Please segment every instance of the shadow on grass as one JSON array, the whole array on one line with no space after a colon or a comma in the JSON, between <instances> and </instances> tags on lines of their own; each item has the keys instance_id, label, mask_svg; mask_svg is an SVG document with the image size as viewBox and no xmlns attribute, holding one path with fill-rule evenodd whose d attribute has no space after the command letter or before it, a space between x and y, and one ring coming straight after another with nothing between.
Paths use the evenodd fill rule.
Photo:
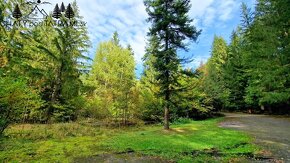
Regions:
<instances>
[{"instance_id":1,"label":"shadow on grass","mask_svg":"<svg viewBox=\"0 0 290 163\"><path fill-rule=\"evenodd\" d=\"M242 156L249 157L250 153L254 153L256 149L251 143L251 139L246 135L239 132L221 128L216 125L222 119L212 119L204 121L193 121L188 124L184 124L172 125L172 129L168 131L163 130L161 126L147 126L139 128L131 128L110 130L81 125L75 123L67 124L57 124L49 126L44 125L20 126L13 126L7 130L6 134L8 137L1 138L0 153L0 162L31 162L35 161L48 162L71 162L80 159L88 160L93 159L115 159L114 156L118 160L120 155L128 160L127 155L133 160L151 160L151 162L163 160L167 162L169 161L188 160L184 162L188 162L198 159L202 161L224 160Z\"/></svg>"}]
</instances>

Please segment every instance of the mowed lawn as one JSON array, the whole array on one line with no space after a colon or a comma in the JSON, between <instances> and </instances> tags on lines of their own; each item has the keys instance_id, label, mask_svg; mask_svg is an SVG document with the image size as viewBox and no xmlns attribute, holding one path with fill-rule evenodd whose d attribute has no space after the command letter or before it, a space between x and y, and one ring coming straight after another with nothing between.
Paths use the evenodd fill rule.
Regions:
<instances>
[{"instance_id":1,"label":"mowed lawn","mask_svg":"<svg viewBox=\"0 0 290 163\"><path fill-rule=\"evenodd\" d=\"M191 121L185 124L176 124L171 126L172 129L168 131L163 130L161 125L144 126L123 128L103 128L93 125L93 123L68 123L45 125L15 125L6 130L5 136L0 139L0 162L73 162L78 158L94 157L104 154L112 154L116 155L120 154L133 153L139 156L152 156L167 160L179 162L238 162L243 160L257 152L258 148L251 144L251 138L243 133L236 131L218 127L218 123L223 119L219 118L202 121Z\"/></svg>"}]
</instances>

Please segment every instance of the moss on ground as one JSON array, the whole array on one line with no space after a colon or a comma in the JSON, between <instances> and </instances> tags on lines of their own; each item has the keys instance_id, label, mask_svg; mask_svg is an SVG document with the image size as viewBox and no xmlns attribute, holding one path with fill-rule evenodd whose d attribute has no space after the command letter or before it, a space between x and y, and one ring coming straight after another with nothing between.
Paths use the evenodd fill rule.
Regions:
<instances>
[{"instance_id":1,"label":"moss on ground","mask_svg":"<svg viewBox=\"0 0 290 163\"><path fill-rule=\"evenodd\" d=\"M250 156L259 149L251 143L251 138L245 134L235 131L218 127L218 122L222 119L212 119L203 121L193 121L187 124L171 125L172 129L168 131L164 131L160 125L137 127L112 129L96 127L83 123L74 123L43 125L19 125L10 127L5 133L5 137L1 138L0 153L0 162L71 162L76 158L93 156L104 153L120 153L133 152L137 154L156 156L166 159L181 162L226 162L236 160L240 160Z\"/></svg>"}]
</instances>

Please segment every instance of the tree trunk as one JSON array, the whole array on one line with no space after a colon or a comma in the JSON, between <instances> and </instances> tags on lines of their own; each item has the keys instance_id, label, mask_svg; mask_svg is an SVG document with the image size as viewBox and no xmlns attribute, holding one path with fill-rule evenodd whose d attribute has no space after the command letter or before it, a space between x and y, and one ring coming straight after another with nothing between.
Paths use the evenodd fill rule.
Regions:
<instances>
[{"instance_id":1,"label":"tree trunk","mask_svg":"<svg viewBox=\"0 0 290 163\"><path fill-rule=\"evenodd\" d=\"M164 109L164 128L165 130L169 130L169 109L167 104Z\"/></svg>"},{"instance_id":2,"label":"tree trunk","mask_svg":"<svg viewBox=\"0 0 290 163\"><path fill-rule=\"evenodd\" d=\"M273 111L271 106L268 106L268 108L269 114L273 114Z\"/></svg>"},{"instance_id":3,"label":"tree trunk","mask_svg":"<svg viewBox=\"0 0 290 163\"><path fill-rule=\"evenodd\" d=\"M165 100L164 117L164 128L165 130L169 130L169 107L170 93L170 89L169 85L170 87L169 78L170 78L169 76L170 74L168 69L165 73L166 75L166 82L167 86L166 84L165 96ZM169 48L169 44L168 29L165 32L165 53L167 53L168 53ZM170 62L170 58L169 58L168 54L166 54L166 57L165 62L166 66L168 66ZM169 2L165 1L166 2L165 6L166 4L166 13L169 13L167 12L168 8L168 3Z\"/></svg>"},{"instance_id":4,"label":"tree trunk","mask_svg":"<svg viewBox=\"0 0 290 163\"><path fill-rule=\"evenodd\" d=\"M123 119L122 117L123 121L123 125L126 126L126 111L124 106L123 111Z\"/></svg>"},{"instance_id":5,"label":"tree trunk","mask_svg":"<svg viewBox=\"0 0 290 163\"><path fill-rule=\"evenodd\" d=\"M8 122L4 122L0 127L0 136L8 126L10 124Z\"/></svg>"},{"instance_id":6,"label":"tree trunk","mask_svg":"<svg viewBox=\"0 0 290 163\"><path fill-rule=\"evenodd\" d=\"M8 109L7 114L6 116L3 115L2 119L3 117L2 121L4 121L2 123L4 124L0 124L0 136L9 125L10 123L10 113L12 109L8 108L7 111ZM2 109L1 107L0 109Z\"/></svg>"},{"instance_id":7,"label":"tree trunk","mask_svg":"<svg viewBox=\"0 0 290 163\"><path fill-rule=\"evenodd\" d=\"M56 77L56 81L54 85L51 99L51 102L54 103L59 100L60 95L61 85L62 84L61 81L63 68L63 64L61 64L60 70L58 72Z\"/></svg>"},{"instance_id":8,"label":"tree trunk","mask_svg":"<svg viewBox=\"0 0 290 163\"><path fill-rule=\"evenodd\" d=\"M169 102L170 98L169 87L168 90L166 92L165 101L164 116L164 128L165 130L169 130L169 117L170 119L169 110Z\"/></svg>"},{"instance_id":9,"label":"tree trunk","mask_svg":"<svg viewBox=\"0 0 290 163\"><path fill-rule=\"evenodd\" d=\"M47 114L47 122L49 122L52 115L54 111L54 109L52 105L56 103L59 99L60 98L60 94L62 87L62 74L64 67L63 61L62 63L61 61L60 67L56 75L56 80L53 86L53 88L51 98L51 104L48 109Z\"/></svg>"}]
</instances>

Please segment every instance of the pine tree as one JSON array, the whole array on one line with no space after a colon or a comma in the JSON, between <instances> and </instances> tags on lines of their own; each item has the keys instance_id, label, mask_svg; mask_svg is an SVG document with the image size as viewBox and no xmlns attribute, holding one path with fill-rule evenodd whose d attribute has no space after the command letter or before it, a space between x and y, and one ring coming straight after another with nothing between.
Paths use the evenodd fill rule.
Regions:
<instances>
[{"instance_id":1,"label":"pine tree","mask_svg":"<svg viewBox=\"0 0 290 163\"><path fill-rule=\"evenodd\" d=\"M155 36L151 36L146 47L146 52L143 58L143 65L144 69L143 73L141 77L142 94L143 102L142 106L143 114L142 112L143 117L142 118L147 121L161 121L162 117L162 109L163 111L162 105L164 100L158 96L158 92L160 91L160 88L156 79L158 73L154 67L154 62L156 62L156 58L154 54L159 47L159 43L157 37Z\"/></svg>"},{"instance_id":2,"label":"pine tree","mask_svg":"<svg viewBox=\"0 0 290 163\"><path fill-rule=\"evenodd\" d=\"M44 54L45 58L35 57L48 64L41 66L46 72L42 78L47 79L44 84L44 88L43 97L48 103L46 114L46 118L47 122L53 118L58 121L64 121L76 119L76 109L80 109L80 92L82 84L79 78L84 67L84 62L89 59L83 54L89 46L89 40L86 27L80 26L72 27L68 23L60 27L48 27L46 26L34 28L29 37L31 43L28 42L25 44L30 45L31 49L41 54ZM73 9L74 7L75 17L69 20L62 15L60 19L64 22L71 21L81 21L82 17L80 15L75 1L72 5ZM46 30L51 31L49 35L42 30Z\"/></svg>"},{"instance_id":3,"label":"pine tree","mask_svg":"<svg viewBox=\"0 0 290 163\"><path fill-rule=\"evenodd\" d=\"M287 30L283 24L287 22L281 22L282 18L279 13L282 8L276 8L279 3L284 3L281 1L263 0L259 0L256 7L256 11L253 22L247 30L249 34L245 36L248 42L246 49L247 51L245 59L248 77L249 75L248 86L246 89L246 94L245 99L248 105L259 107L263 110L266 108L272 113L272 107L278 104L288 103L289 99L289 77L285 74L289 73L289 62L286 58L290 55L287 52L287 38L289 41L287 34Z\"/></svg>"},{"instance_id":4,"label":"pine tree","mask_svg":"<svg viewBox=\"0 0 290 163\"><path fill-rule=\"evenodd\" d=\"M220 109L224 106L225 100L228 95L228 90L225 89L225 85L223 77L223 67L226 61L227 57L227 45L225 40L221 37L215 36L214 39L211 50L211 56L206 65L207 72L205 80L205 83L207 86L205 91L213 98L215 105L214 103L215 108Z\"/></svg>"},{"instance_id":5,"label":"pine tree","mask_svg":"<svg viewBox=\"0 0 290 163\"><path fill-rule=\"evenodd\" d=\"M240 28L238 28L238 30L233 32L232 35L230 44L228 47L228 56L225 63L223 67L223 76L225 84L225 88L228 92L224 105L225 105L226 109L234 111L241 110L245 109L245 101L244 103L245 90L247 82L247 78L243 61L244 54L243 51L243 45L242 43L243 39Z\"/></svg>"},{"instance_id":6,"label":"pine tree","mask_svg":"<svg viewBox=\"0 0 290 163\"><path fill-rule=\"evenodd\" d=\"M156 61L154 65L158 73L157 80L159 80L160 90L160 95L162 95L165 101L164 112L164 129L169 129L169 109L171 101L171 97L174 92L174 86L177 82L178 72L181 60L177 57L177 49L186 49L186 43L184 43L185 38L186 39L196 40L200 33L200 31L197 31L195 27L191 24L193 20L188 17L188 13L191 7L190 0L145 0L144 3L146 7L146 10L149 16L148 21L152 23L151 27L148 34L150 36L156 36L158 40L160 48L155 52Z\"/></svg>"}]
</instances>

